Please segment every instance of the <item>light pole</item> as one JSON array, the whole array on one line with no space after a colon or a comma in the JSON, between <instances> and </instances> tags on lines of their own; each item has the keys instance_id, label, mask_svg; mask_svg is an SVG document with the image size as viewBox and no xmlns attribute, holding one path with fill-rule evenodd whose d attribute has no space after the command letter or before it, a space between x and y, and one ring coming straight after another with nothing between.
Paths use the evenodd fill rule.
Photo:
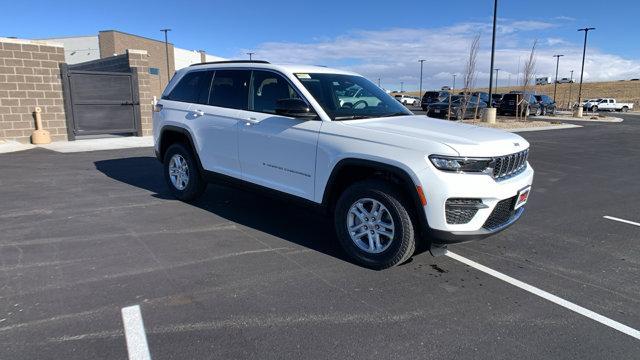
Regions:
<instances>
[{"instance_id":1,"label":"light pole","mask_svg":"<svg viewBox=\"0 0 640 360\"><path fill-rule=\"evenodd\" d=\"M497 68L495 69L494 69L496 73L495 88L497 92L498 86L498 79L499 71L502 69Z\"/></svg>"},{"instance_id":2,"label":"light pole","mask_svg":"<svg viewBox=\"0 0 640 360\"><path fill-rule=\"evenodd\" d=\"M168 43L168 32L172 30L167 28L166 29L162 29L159 31L164 32L165 42L166 61L167 69L167 83L169 82L170 72L169 56Z\"/></svg>"},{"instance_id":3,"label":"light pole","mask_svg":"<svg viewBox=\"0 0 640 360\"><path fill-rule=\"evenodd\" d=\"M592 27L588 27L586 28L578 29L578 31L584 31L584 40L583 51L582 62L580 80L578 98L578 104L582 103L581 102L581 94L583 79L584 65L585 61L586 49L588 32L591 30L595 30L596 29Z\"/></svg>"},{"instance_id":4,"label":"light pole","mask_svg":"<svg viewBox=\"0 0 640 360\"><path fill-rule=\"evenodd\" d=\"M556 70L555 74L554 89L554 96L553 98L555 103L556 99L557 85L558 81L558 77L559 61L560 57L565 56L561 54L557 54L552 56L557 58Z\"/></svg>"},{"instance_id":5,"label":"light pole","mask_svg":"<svg viewBox=\"0 0 640 360\"><path fill-rule=\"evenodd\" d=\"M495 51L495 44L496 28L497 14L498 0L494 0L493 22L492 41L491 55L490 68L489 99L493 98L492 97L492 93L493 89L492 88L494 63ZM492 108L491 100L487 107Z\"/></svg>"},{"instance_id":6,"label":"light pole","mask_svg":"<svg viewBox=\"0 0 640 360\"><path fill-rule=\"evenodd\" d=\"M377 80L378 84L378 87L381 88L381 80L380 76Z\"/></svg>"},{"instance_id":7,"label":"light pole","mask_svg":"<svg viewBox=\"0 0 640 360\"><path fill-rule=\"evenodd\" d=\"M423 63L427 60L423 59L418 60L419 63L420 61L420 78L419 93L420 98L422 95L422 91L423 73Z\"/></svg>"},{"instance_id":8,"label":"light pole","mask_svg":"<svg viewBox=\"0 0 640 360\"><path fill-rule=\"evenodd\" d=\"M249 57L250 62L252 60L252 56L256 53L254 52L248 52L246 53Z\"/></svg>"},{"instance_id":9,"label":"light pole","mask_svg":"<svg viewBox=\"0 0 640 360\"><path fill-rule=\"evenodd\" d=\"M403 92L403 88L404 82L400 82L401 88L400 92L402 93Z\"/></svg>"},{"instance_id":10,"label":"light pole","mask_svg":"<svg viewBox=\"0 0 640 360\"><path fill-rule=\"evenodd\" d=\"M456 90L455 89L456 77L458 75L454 74L453 75L453 84L452 91Z\"/></svg>"}]
</instances>

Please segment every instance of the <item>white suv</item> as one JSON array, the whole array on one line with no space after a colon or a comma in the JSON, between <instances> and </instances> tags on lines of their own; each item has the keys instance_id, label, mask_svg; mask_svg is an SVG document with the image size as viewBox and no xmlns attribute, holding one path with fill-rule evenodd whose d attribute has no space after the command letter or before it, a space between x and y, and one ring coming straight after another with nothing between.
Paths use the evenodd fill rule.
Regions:
<instances>
[{"instance_id":1,"label":"white suv","mask_svg":"<svg viewBox=\"0 0 640 360\"><path fill-rule=\"evenodd\" d=\"M169 187L178 199L190 201L202 193L208 182L221 181L255 188L320 207L333 217L338 238L347 253L358 263L376 269L386 268L404 262L414 253L417 243L433 246L485 237L509 226L521 216L533 178L533 170L527 162L529 144L521 137L511 133L415 115L370 81L354 73L317 66L274 65L261 61L232 61L200 64L178 71L168 85L154 109L153 123L156 156L164 165L164 175ZM354 91L361 87L369 100L352 102Z\"/></svg>"}]
</instances>

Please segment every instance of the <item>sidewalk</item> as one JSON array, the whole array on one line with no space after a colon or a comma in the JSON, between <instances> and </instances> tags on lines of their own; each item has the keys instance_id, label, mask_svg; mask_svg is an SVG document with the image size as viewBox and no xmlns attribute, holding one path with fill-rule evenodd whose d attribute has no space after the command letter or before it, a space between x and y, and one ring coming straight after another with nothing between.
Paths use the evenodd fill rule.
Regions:
<instances>
[{"instance_id":1,"label":"sidewalk","mask_svg":"<svg viewBox=\"0 0 640 360\"><path fill-rule=\"evenodd\" d=\"M14 141L0 141L0 153L8 153L32 149L38 147L62 153L68 153L92 151L132 148L149 147L153 147L153 139L151 136L137 137L120 137L74 140L76 141L66 141L52 142L51 144L41 145L24 144Z\"/></svg>"}]
</instances>

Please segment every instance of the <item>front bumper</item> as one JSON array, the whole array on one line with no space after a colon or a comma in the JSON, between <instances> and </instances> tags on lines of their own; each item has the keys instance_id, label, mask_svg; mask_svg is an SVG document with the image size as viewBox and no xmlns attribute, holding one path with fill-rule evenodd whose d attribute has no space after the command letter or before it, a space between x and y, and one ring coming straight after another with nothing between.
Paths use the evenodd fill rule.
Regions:
<instances>
[{"instance_id":1,"label":"front bumper","mask_svg":"<svg viewBox=\"0 0 640 360\"><path fill-rule=\"evenodd\" d=\"M508 213L502 212L496 222L496 211L505 209L505 205L515 198L519 191L532 185L534 171L528 163L526 169L517 175L503 180L497 181L490 176L482 174L465 174L445 172L429 167L418 174L427 202L424 207L425 215L428 225L427 234L433 243L443 244L461 242L480 239L502 231L515 223L523 215L524 207L514 210L510 209ZM447 222L446 207L447 200L455 198L470 199L480 199L485 206L477 210L471 219L465 223L453 224Z\"/></svg>"}]
</instances>

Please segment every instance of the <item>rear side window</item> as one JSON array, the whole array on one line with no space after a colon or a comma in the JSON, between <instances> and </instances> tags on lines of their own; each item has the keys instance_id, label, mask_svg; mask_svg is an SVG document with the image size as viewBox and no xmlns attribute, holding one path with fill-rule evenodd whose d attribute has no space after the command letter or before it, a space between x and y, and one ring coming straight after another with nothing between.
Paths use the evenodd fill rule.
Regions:
<instances>
[{"instance_id":1,"label":"rear side window","mask_svg":"<svg viewBox=\"0 0 640 360\"><path fill-rule=\"evenodd\" d=\"M217 70L214 77L211 89L211 95L209 101L210 105L228 108L246 110L248 109L248 103L249 85L251 74L251 70Z\"/></svg>"},{"instance_id":2,"label":"rear side window","mask_svg":"<svg viewBox=\"0 0 640 360\"><path fill-rule=\"evenodd\" d=\"M165 98L169 100L202 104L206 104L208 100L212 77L213 75L213 71L194 71L184 75L177 85L174 88Z\"/></svg>"},{"instance_id":3,"label":"rear side window","mask_svg":"<svg viewBox=\"0 0 640 360\"><path fill-rule=\"evenodd\" d=\"M278 100L285 99L300 99L297 93L281 75L272 72L264 71L253 71L253 81L251 93L252 110L258 112L270 113L275 114L276 104Z\"/></svg>"}]
</instances>

